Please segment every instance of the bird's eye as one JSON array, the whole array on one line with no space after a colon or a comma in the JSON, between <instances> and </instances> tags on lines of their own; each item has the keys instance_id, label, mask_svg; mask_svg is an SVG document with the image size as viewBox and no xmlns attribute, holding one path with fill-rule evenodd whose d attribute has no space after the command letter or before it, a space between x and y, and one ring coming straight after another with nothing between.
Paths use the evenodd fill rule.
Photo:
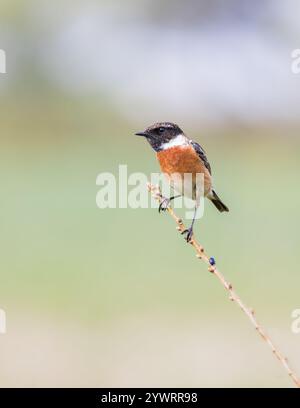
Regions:
<instances>
[{"instance_id":1,"label":"bird's eye","mask_svg":"<svg viewBox=\"0 0 300 408\"><path fill-rule=\"evenodd\" d=\"M158 129L158 133L161 134L165 131L165 128L163 127L159 127Z\"/></svg>"}]
</instances>

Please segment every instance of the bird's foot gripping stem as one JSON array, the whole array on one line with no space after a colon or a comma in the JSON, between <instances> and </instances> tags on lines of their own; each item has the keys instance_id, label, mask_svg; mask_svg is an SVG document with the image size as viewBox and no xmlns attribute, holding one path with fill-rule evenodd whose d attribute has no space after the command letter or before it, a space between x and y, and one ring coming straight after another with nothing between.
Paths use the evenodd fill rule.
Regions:
<instances>
[{"instance_id":1,"label":"bird's foot gripping stem","mask_svg":"<svg viewBox=\"0 0 300 408\"><path fill-rule=\"evenodd\" d=\"M159 210L158 208L159 213L161 212L165 212L168 208L170 204L171 200L171 199L161 196L162 200L159 206Z\"/></svg>"},{"instance_id":2,"label":"bird's foot gripping stem","mask_svg":"<svg viewBox=\"0 0 300 408\"><path fill-rule=\"evenodd\" d=\"M169 198L162 196L161 195L161 200L162 200L160 204L159 205L158 210L159 214L160 212L164 212L168 209L170 204L173 199L173 197Z\"/></svg>"},{"instance_id":3,"label":"bird's foot gripping stem","mask_svg":"<svg viewBox=\"0 0 300 408\"><path fill-rule=\"evenodd\" d=\"M185 238L188 244L189 243L192 241L193 235L193 228L191 225L191 227L181 232L182 235L186 235Z\"/></svg>"},{"instance_id":4,"label":"bird's foot gripping stem","mask_svg":"<svg viewBox=\"0 0 300 408\"><path fill-rule=\"evenodd\" d=\"M181 195L179 195L173 196L169 198L163 197L165 196L160 195L161 200L162 200L159 206L159 214L162 210L164 212L169 208L171 201L172 201L177 198L181 197Z\"/></svg>"}]
</instances>

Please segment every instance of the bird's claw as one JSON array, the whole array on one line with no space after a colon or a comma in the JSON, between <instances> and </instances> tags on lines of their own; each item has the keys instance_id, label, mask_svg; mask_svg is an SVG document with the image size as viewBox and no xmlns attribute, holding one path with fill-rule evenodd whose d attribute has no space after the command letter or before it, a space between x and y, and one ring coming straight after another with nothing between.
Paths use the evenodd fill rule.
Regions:
<instances>
[{"instance_id":1,"label":"bird's claw","mask_svg":"<svg viewBox=\"0 0 300 408\"><path fill-rule=\"evenodd\" d=\"M163 199L160 204L159 207L158 212L159 210L159 214L161 211L165 212L168 208L171 200L167 198L163 198Z\"/></svg>"},{"instance_id":2,"label":"bird's claw","mask_svg":"<svg viewBox=\"0 0 300 408\"><path fill-rule=\"evenodd\" d=\"M186 238L187 243L191 242L191 241L193 237L193 228L191 227L181 232L182 235L184 235L186 234L185 240Z\"/></svg>"}]
</instances>

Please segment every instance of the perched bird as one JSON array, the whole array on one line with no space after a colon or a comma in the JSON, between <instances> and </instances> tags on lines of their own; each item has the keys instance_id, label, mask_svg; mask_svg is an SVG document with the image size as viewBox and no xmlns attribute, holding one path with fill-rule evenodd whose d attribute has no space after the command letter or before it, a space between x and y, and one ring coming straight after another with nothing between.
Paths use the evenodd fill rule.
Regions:
<instances>
[{"instance_id":1,"label":"perched bird","mask_svg":"<svg viewBox=\"0 0 300 408\"><path fill-rule=\"evenodd\" d=\"M157 123L149 127L144 131L135 133L139 136L145 137L156 153L162 172L166 174L172 187L180 194L166 199L160 203L159 211L165 211L172 200L183 195L195 200L195 211L191 227L183 232L186 236L187 243L192 240L193 234L193 229L198 207L199 207L198 192L201 190L204 194L216 207L221 212L228 212L229 210L225 204L220 199L213 188L212 183L211 167L209 163L204 150L198 143L188 138L176 123L164 122ZM190 188L186 188L184 179L186 174L191 174L191 179ZM197 185L197 174L203 173L204 186Z\"/></svg>"}]
</instances>

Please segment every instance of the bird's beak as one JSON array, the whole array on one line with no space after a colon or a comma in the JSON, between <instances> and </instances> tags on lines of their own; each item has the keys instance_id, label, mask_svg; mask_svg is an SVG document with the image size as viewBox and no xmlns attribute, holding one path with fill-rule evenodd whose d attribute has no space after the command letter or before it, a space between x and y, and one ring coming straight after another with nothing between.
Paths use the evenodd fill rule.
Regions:
<instances>
[{"instance_id":1,"label":"bird's beak","mask_svg":"<svg viewBox=\"0 0 300 408\"><path fill-rule=\"evenodd\" d=\"M137 136L147 137L149 135L145 132L138 132L134 134Z\"/></svg>"}]
</instances>

